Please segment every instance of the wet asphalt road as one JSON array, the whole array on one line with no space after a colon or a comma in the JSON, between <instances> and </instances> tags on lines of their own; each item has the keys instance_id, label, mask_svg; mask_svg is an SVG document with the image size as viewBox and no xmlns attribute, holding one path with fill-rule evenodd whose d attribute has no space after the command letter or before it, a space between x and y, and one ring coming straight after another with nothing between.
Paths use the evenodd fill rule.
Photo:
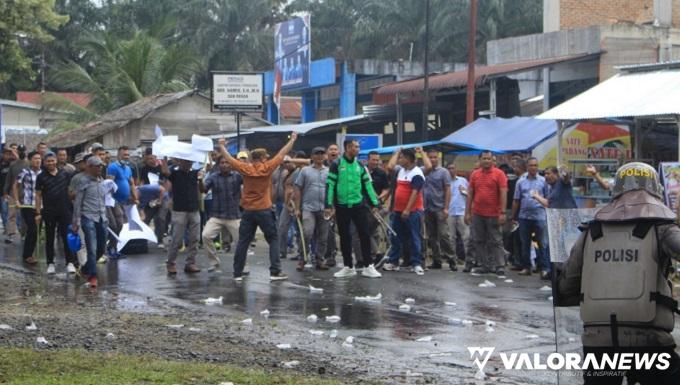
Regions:
<instances>
[{"instance_id":1,"label":"wet asphalt road","mask_svg":"<svg viewBox=\"0 0 680 385\"><path fill-rule=\"evenodd\" d=\"M497 351L512 352L550 353L555 350L553 311L549 297L553 294L544 287L550 283L536 277L521 277L508 270L505 280L495 276L481 277L446 270L430 271L421 277L409 272L383 272L383 278L373 279L361 277L334 279L331 271L295 271L296 261L282 260L284 271L290 276L288 281L269 283L267 245L261 241L248 257L251 273L241 284L231 279L232 253L221 253L222 273L209 273L205 270L189 276L182 271L182 253L178 260L178 275L170 278L165 271L165 252L152 245L148 254L130 256L126 259L100 265L100 293L112 292L127 293L140 298L161 298L193 312L210 312L238 319L252 318L254 323L275 324L280 332L264 337L271 340L272 349L283 342L322 355L329 353L350 357L359 372L368 374L368 378L391 377L396 382L417 382L419 372L435 383L504 383L557 384L557 374L547 371L505 371L497 354L493 355L485 368L487 380L474 379L477 369L470 357L467 346L491 346ZM576 309L559 310L558 333L562 351L577 351L581 349L579 335L581 326ZM20 263L16 245L3 246L0 263L11 265ZM120 296L120 308L139 310L144 302L126 303L126 296ZM374 302L358 302L355 296L374 296L382 294L382 300ZM399 310L407 297L415 300L409 311ZM204 299L223 297L223 304L205 305ZM579 383L578 377L561 377L560 384ZM352 348L341 346L347 336L355 338ZM340 316L339 323L326 322L325 316ZM207 261L201 249L198 264L207 267ZM323 293L310 293L309 285L323 289ZM486 280L494 283L496 287L478 287ZM308 322L307 317L313 314L319 316L316 323ZM309 330L324 331L324 336L313 336ZM328 336L333 328L339 332L334 340ZM267 320L259 313L266 309L271 313ZM35 269L44 271L44 261ZM64 270L58 261L57 272ZM406 377L409 371L417 376ZM424 337L429 341L416 341Z\"/></svg>"}]
</instances>

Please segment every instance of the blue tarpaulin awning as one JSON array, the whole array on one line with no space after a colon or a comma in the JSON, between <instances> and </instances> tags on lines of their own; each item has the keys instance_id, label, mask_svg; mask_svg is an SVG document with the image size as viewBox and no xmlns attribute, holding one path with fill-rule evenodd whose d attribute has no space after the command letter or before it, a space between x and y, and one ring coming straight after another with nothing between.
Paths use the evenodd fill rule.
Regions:
<instances>
[{"instance_id":1,"label":"blue tarpaulin awning","mask_svg":"<svg viewBox=\"0 0 680 385\"><path fill-rule=\"evenodd\" d=\"M360 151L360 155L367 155L369 152L374 151L378 152L380 154L390 154L394 153L397 149L402 148L430 147L434 147L440 150L450 150L454 149L454 146L449 145L437 140L438 141L431 141L390 146L386 147L373 148L367 149L363 149Z\"/></svg>"},{"instance_id":2,"label":"blue tarpaulin awning","mask_svg":"<svg viewBox=\"0 0 680 385\"><path fill-rule=\"evenodd\" d=\"M527 117L514 117L509 119L503 118L494 118L490 119L480 118L470 124L443 138L440 142L459 147L478 150L490 150L494 152L520 152L529 151L557 133L557 123L553 120L546 120Z\"/></svg>"}]
</instances>

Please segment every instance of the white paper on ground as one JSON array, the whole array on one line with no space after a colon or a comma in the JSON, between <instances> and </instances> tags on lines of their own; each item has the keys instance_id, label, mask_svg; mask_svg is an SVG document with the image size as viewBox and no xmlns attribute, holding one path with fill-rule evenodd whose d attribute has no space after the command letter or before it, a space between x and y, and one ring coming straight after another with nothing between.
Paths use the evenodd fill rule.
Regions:
<instances>
[{"instance_id":1,"label":"white paper on ground","mask_svg":"<svg viewBox=\"0 0 680 385\"><path fill-rule=\"evenodd\" d=\"M552 291L552 288L551 287L546 285L546 286L541 287L540 290L543 291Z\"/></svg>"},{"instance_id":2,"label":"white paper on ground","mask_svg":"<svg viewBox=\"0 0 680 385\"><path fill-rule=\"evenodd\" d=\"M307 316L307 321L312 323L316 323L318 319L318 317L314 314Z\"/></svg>"},{"instance_id":3,"label":"white paper on ground","mask_svg":"<svg viewBox=\"0 0 680 385\"><path fill-rule=\"evenodd\" d=\"M330 338L336 338L338 335L338 331L334 329L332 330L331 331L329 335Z\"/></svg>"},{"instance_id":4,"label":"white paper on ground","mask_svg":"<svg viewBox=\"0 0 680 385\"><path fill-rule=\"evenodd\" d=\"M253 322L252 318L247 318L249 319L245 319L241 321L242 324L247 325L252 325L253 323Z\"/></svg>"},{"instance_id":5,"label":"white paper on ground","mask_svg":"<svg viewBox=\"0 0 680 385\"><path fill-rule=\"evenodd\" d=\"M0 324L0 330L12 330L14 329L10 326L6 324Z\"/></svg>"},{"instance_id":6,"label":"white paper on ground","mask_svg":"<svg viewBox=\"0 0 680 385\"><path fill-rule=\"evenodd\" d=\"M293 368L299 365L300 363L299 361L295 360L291 361L283 362L282 366L285 368Z\"/></svg>"},{"instance_id":7,"label":"white paper on ground","mask_svg":"<svg viewBox=\"0 0 680 385\"><path fill-rule=\"evenodd\" d=\"M444 304L447 306L457 306L457 304L453 302L445 302Z\"/></svg>"},{"instance_id":8,"label":"white paper on ground","mask_svg":"<svg viewBox=\"0 0 680 385\"><path fill-rule=\"evenodd\" d=\"M511 279L507 279L503 282L508 283L512 283L515 282Z\"/></svg>"},{"instance_id":9,"label":"white paper on ground","mask_svg":"<svg viewBox=\"0 0 680 385\"><path fill-rule=\"evenodd\" d=\"M374 296L355 296L354 300L356 301L365 302L376 302L381 301L382 297L382 295L380 292L378 295Z\"/></svg>"},{"instance_id":10,"label":"white paper on ground","mask_svg":"<svg viewBox=\"0 0 680 385\"><path fill-rule=\"evenodd\" d=\"M218 298L214 298L210 297L206 299L203 300L204 303L208 305L217 304L222 304L223 302L223 297L221 296Z\"/></svg>"},{"instance_id":11,"label":"white paper on ground","mask_svg":"<svg viewBox=\"0 0 680 385\"><path fill-rule=\"evenodd\" d=\"M153 230L141 220L138 210L136 205L125 206L126 214L129 222L124 224L122 229L118 235L117 251L118 249L119 253L130 240L139 239L145 239L154 243L159 243Z\"/></svg>"},{"instance_id":12,"label":"white paper on ground","mask_svg":"<svg viewBox=\"0 0 680 385\"><path fill-rule=\"evenodd\" d=\"M182 324L169 324L171 325L166 325L166 327L176 329L182 328L185 326Z\"/></svg>"},{"instance_id":13,"label":"white paper on ground","mask_svg":"<svg viewBox=\"0 0 680 385\"><path fill-rule=\"evenodd\" d=\"M324 334L324 331L320 330L309 329L309 333L315 336L320 336Z\"/></svg>"},{"instance_id":14,"label":"white paper on ground","mask_svg":"<svg viewBox=\"0 0 680 385\"><path fill-rule=\"evenodd\" d=\"M277 344L276 346L277 348L282 350L291 349L291 344Z\"/></svg>"},{"instance_id":15,"label":"white paper on ground","mask_svg":"<svg viewBox=\"0 0 680 385\"><path fill-rule=\"evenodd\" d=\"M30 322L32 323L24 328L28 331L33 331L37 330L37 327L34 322Z\"/></svg>"},{"instance_id":16,"label":"white paper on ground","mask_svg":"<svg viewBox=\"0 0 680 385\"><path fill-rule=\"evenodd\" d=\"M309 285L309 289L311 293L323 293L323 288L318 288L314 287L311 285Z\"/></svg>"},{"instance_id":17,"label":"white paper on ground","mask_svg":"<svg viewBox=\"0 0 680 385\"><path fill-rule=\"evenodd\" d=\"M427 336L416 339L416 342L431 342L433 339L433 337L431 336Z\"/></svg>"},{"instance_id":18,"label":"white paper on ground","mask_svg":"<svg viewBox=\"0 0 680 385\"><path fill-rule=\"evenodd\" d=\"M50 345L50 343L43 337L37 337L36 342L40 345Z\"/></svg>"},{"instance_id":19,"label":"white paper on ground","mask_svg":"<svg viewBox=\"0 0 680 385\"><path fill-rule=\"evenodd\" d=\"M406 377L423 377L423 373L417 372L412 372L411 370L407 370L406 373Z\"/></svg>"},{"instance_id":20,"label":"white paper on ground","mask_svg":"<svg viewBox=\"0 0 680 385\"><path fill-rule=\"evenodd\" d=\"M409 312L411 310L411 306L407 304L402 304L399 306L399 310L405 312Z\"/></svg>"},{"instance_id":21,"label":"white paper on ground","mask_svg":"<svg viewBox=\"0 0 680 385\"><path fill-rule=\"evenodd\" d=\"M406 298L404 302L407 304L415 304L415 299L411 298Z\"/></svg>"},{"instance_id":22,"label":"white paper on ground","mask_svg":"<svg viewBox=\"0 0 680 385\"><path fill-rule=\"evenodd\" d=\"M112 333L107 333L107 336L106 334L105 339L111 341L116 339L115 335Z\"/></svg>"},{"instance_id":23,"label":"white paper on ground","mask_svg":"<svg viewBox=\"0 0 680 385\"><path fill-rule=\"evenodd\" d=\"M266 309L262 311L261 310L260 314L262 317L267 318L269 317L270 313L268 309Z\"/></svg>"},{"instance_id":24,"label":"white paper on ground","mask_svg":"<svg viewBox=\"0 0 680 385\"><path fill-rule=\"evenodd\" d=\"M487 280L483 281L485 282L479 284L478 286L480 287L491 288L496 287L496 285L494 283Z\"/></svg>"},{"instance_id":25,"label":"white paper on ground","mask_svg":"<svg viewBox=\"0 0 680 385\"><path fill-rule=\"evenodd\" d=\"M333 323L341 322L340 321L341 319L342 318L336 315L331 315L333 316L326 316L325 318L326 322Z\"/></svg>"}]
</instances>

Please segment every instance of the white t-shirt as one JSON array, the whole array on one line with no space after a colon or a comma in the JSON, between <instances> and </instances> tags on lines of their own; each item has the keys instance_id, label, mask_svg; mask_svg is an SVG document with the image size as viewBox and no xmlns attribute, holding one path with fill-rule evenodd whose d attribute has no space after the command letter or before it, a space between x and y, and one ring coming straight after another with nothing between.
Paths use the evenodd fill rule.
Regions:
<instances>
[{"instance_id":1,"label":"white t-shirt","mask_svg":"<svg viewBox=\"0 0 680 385\"><path fill-rule=\"evenodd\" d=\"M113 195L117 190L117 186L113 180L109 179L104 179L106 180L102 181L102 186L106 194L105 197L105 205L108 207L114 207L116 203L114 197L113 199Z\"/></svg>"}]
</instances>

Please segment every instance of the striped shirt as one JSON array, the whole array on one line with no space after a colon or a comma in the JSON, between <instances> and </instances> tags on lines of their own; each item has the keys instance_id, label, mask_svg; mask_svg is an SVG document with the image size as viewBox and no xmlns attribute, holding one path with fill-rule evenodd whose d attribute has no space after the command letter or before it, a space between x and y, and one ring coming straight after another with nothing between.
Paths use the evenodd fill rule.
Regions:
<instances>
[{"instance_id":1,"label":"striped shirt","mask_svg":"<svg viewBox=\"0 0 680 385\"><path fill-rule=\"evenodd\" d=\"M30 168L26 168L17 176L17 181L21 186L20 194L21 192L20 204L26 206L35 206L35 189L37 178L37 176L42 172L42 168L36 171Z\"/></svg>"}]
</instances>

